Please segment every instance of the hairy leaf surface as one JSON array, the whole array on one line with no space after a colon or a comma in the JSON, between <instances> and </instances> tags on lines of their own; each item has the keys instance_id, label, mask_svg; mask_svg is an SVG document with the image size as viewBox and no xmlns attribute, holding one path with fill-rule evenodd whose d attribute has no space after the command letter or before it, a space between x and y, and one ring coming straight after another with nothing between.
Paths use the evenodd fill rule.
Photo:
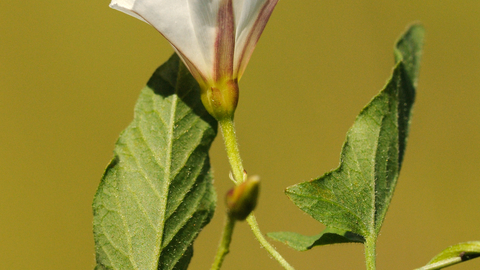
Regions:
<instances>
[{"instance_id":1,"label":"hairy leaf surface","mask_svg":"<svg viewBox=\"0 0 480 270\"><path fill-rule=\"evenodd\" d=\"M186 269L193 254L193 241L201 230L210 220L213 214L216 202L216 196L212 183L208 152L217 130L217 123L207 112L201 104L199 86L175 54L167 62L157 69L141 93L135 108L134 120L121 134L116 144L113 159L106 169L93 202L94 218L94 234L96 250L97 269L162 269Z\"/></svg>"}]
</instances>

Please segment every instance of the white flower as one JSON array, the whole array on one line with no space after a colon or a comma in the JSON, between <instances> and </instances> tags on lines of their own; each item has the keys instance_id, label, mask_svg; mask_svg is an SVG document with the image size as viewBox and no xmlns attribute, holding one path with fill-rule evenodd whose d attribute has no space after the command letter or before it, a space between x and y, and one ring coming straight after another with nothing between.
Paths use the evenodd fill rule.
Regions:
<instances>
[{"instance_id":1,"label":"white flower","mask_svg":"<svg viewBox=\"0 0 480 270\"><path fill-rule=\"evenodd\" d=\"M238 88L237 83L244 71L256 44L278 0L112 0L110 7L119 10L146 22L156 28L171 44L202 88L202 100L211 114L213 109L208 106L222 107L224 102L228 103L231 108L226 110L233 115L238 99ZM237 92L232 97L232 92Z\"/></svg>"}]
</instances>

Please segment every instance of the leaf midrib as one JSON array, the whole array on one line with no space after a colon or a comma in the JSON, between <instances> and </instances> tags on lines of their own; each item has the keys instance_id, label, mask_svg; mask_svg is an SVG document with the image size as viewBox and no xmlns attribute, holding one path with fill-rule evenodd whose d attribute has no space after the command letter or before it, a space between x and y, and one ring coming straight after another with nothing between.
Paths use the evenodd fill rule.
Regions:
<instances>
[{"instance_id":1,"label":"leaf midrib","mask_svg":"<svg viewBox=\"0 0 480 270\"><path fill-rule=\"evenodd\" d=\"M175 94L171 95L172 96L172 100L170 112L170 118L169 125L167 128L167 134L168 144L166 148L167 150L165 161L166 161L165 168L165 175L164 177L167 183L162 186L164 187L163 194L164 194L163 198L160 198L160 211L164 210L159 219L159 226L160 230L158 230L156 237L155 247L153 253L154 258L153 258L152 262L154 262L151 269L157 269L159 264L161 250L163 238L164 227L167 219L165 215L167 214L166 208L168 201L168 196L171 178L170 176L171 172L171 166L172 162L171 160L173 149L173 142L175 122L175 113L177 106L177 99L178 101L177 90L175 86ZM178 72L176 76L179 76ZM161 115L158 116L161 118Z\"/></svg>"},{"instance_id":2,"label":"leaf midrib","mask_svg":"<svg viewBox=\"0 0 480 270\"><path fill-rule=\"evenodd\" d=\"M376 235L376 222L375 218L376 208L375 210L376 202L376 170L378 146L381 131L383 122L386 116L383 113L379 122L373 117L369 113L363 116L367 117L373 121L379 128L375 131L375 141L373 153L374 153L373 163L372 164L373 168L369 168L373 170L373 179L369 179L367 184L370 189L371 197L371 201L369 219L365 225L367 230L365 237ZM354 146L352 145L353 155L354 157L355 163L365 179L366 179L364 172L361 168L360 163L358 159L357 151L353 150ZM373 130L368 131L373 133Z\"/></svg>"}]
</instances>

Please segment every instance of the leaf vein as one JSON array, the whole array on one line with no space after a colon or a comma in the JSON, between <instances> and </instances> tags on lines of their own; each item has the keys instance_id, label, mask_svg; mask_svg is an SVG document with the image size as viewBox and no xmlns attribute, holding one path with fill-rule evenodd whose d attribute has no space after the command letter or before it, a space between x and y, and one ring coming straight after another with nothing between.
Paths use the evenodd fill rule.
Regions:
<instances>
[{"instance_id":1,"label":"leaf vein","mask_svg":"<svg viewBox=\"0 0 480 270\"><path fill-rule=\"evenodd\" d=\"M157 189L155 187L152 181L146 172L144 167L140 164L140 158L132 151L132 147L130 146L130 142L127 142L127 144L125 144L126 149L130 154L135 161L136 167L138 169L134 170L141 174L148 184L149 186L157 197L160 199L161 199L161 195Z\"/></svg>"}]
</instances>

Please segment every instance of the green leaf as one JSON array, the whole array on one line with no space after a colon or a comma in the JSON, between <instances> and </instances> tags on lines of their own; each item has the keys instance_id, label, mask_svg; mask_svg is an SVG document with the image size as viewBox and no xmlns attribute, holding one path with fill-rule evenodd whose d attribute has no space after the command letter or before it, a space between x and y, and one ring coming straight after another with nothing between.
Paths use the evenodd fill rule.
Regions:
<instances>
[{"instance_id":1,"label":"green leaf","mask_svg":"<svg viewBox=\"0 0 480 270\"><path fill-rule=\"evenodd\" d=\"M427 265L423 267L418 269L419 270L441 269L446 267L472 259L480 256L480 241L472 241L458 244L450 247L446 249L432 259Z\"/></svg>"},{"instance_id":2,"label":"green leaf","mask_svg":"<svg viewBox=\"0 0 480 270\"><path fill-rule=\"evenodd\" d=\"M363 243L364 239L363 237L353 233L346 231L336 229L332 228L326 228L323 232L317 235L311 236L307 236L292 232L274 232L268 233L268 236L273 239L284 243L298 251L305 251L310 249L316 246L326 245L340 243Z\"/></svg>"},{"instance_id":3,"label":"green leaf","mask_svg":"<svg viewBox=\"0 0 480 270\"><path fill-rule=\"evenodd\" d=\"M397 42L394 50L395 60L396 64L397 63L403 60L406 73L408 74L408 78L404 79L410 79L412 84L416 88L417 86L420 63L422 52L423 43L424 35L424 28L418 24L414 24L409 28Z\"/></svg>"},{"instance_id":4,"label":"green leaf","mask_svg":"<svg viewBox=\"0 0 480 270\"><path fill-rule=\"evenodd\" d=\"M204 226L210 221L215 208L216 196L212 183L208 152L217 130L217 123L205 110L200 99L200 91L197 83L175 54L167 62L157 69L141 93L135 108L134 120L120 136L116 144L113 160L106 169L93 202L94 218L94 234L96 250L97 269L186 269L193 254L193 241Z\"/></svg>"},{"instance_id":5,"label":"green leaf","mask_svg":"<svg viewBox=\"0 0 480 270\"><path fill-rule=\"evenodd\" d=\"M348 132L342 151L340 164L338 168L316 179L289 187L285 192L298 207L329 228L341 231L340 236L347 232L363 236L367 241L374 242L380 230L396 185L404 155L410 122L412 108L415 96L415 86L417 78L424 31L421 25L412 25L396 44L395 53L397 63L390 79L382 91L361 111L352 127ZM345 240L341 237L337 237L339 243Z\"/></svg>"}]
</instances>

